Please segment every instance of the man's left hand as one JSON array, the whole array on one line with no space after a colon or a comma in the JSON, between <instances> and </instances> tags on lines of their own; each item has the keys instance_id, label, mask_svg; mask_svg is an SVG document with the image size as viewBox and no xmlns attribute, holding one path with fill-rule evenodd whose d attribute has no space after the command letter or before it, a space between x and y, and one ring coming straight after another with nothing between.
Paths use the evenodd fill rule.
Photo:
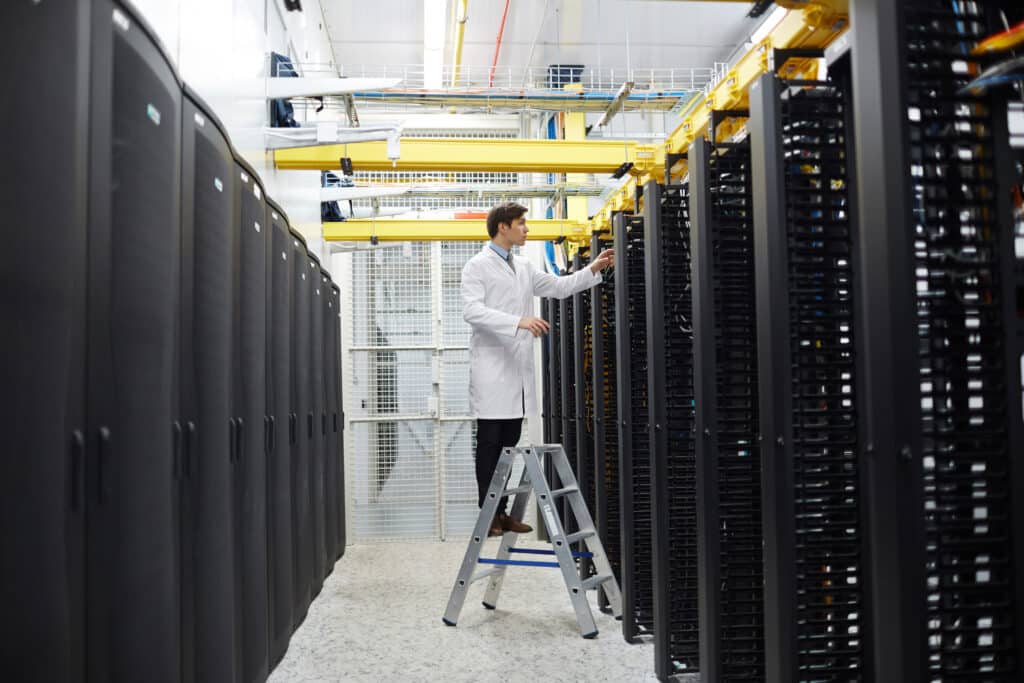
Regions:
<instances>
[{"instance_id":1,"label":"man's left hand","mask_svg":"<svg viewBox=\"0 0 1024 683\"><path fill-rule=\"evenodd\" d=\"M606 249L600 253L598 257L591 262L590 267L593 273L597 273L606 268L614 264L614 249Z\"/></svg>"}]
</instances>

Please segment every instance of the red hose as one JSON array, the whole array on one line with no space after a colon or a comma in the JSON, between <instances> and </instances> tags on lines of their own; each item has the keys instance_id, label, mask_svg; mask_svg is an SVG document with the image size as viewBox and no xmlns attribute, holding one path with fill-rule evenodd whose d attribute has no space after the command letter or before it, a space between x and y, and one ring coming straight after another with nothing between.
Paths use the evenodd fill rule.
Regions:
<instances>
[{"instance_id":1,"label":"red hose","mask_svg":"<svg viewBox=\"0 0 1024 683\"><path fill-rule=\"evenodd\" d=\"M493 61L489 76L489 86L493 88L494 74L497 63L505 25L510 3L510 0L506 0L499 29Z\"/></svg>"}]
</instances>

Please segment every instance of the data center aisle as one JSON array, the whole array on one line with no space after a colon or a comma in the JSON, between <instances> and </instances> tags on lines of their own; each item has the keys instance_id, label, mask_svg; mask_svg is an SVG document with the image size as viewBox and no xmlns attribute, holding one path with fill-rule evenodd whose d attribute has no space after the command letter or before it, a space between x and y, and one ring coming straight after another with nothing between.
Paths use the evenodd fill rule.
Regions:
<instances>
[{"instance_id":1,"label":"data center aisle","mask_svg":"<svg viewBox=\"0 0 1024 683\"><path fill-rule=\"evenodd\" d=\"M361 545L349 547L309 609L308 616L292 638L288 652L269 678L270 683L321 681L536 681L655 681L651 643L627 644L621 636L621 623L593 607L600 633L596 640L582 640L564 586L557 570L514 568L508 571L497 611L486 611L480 604L484 585L473 586L456 629L445 626L440 619L465 548L464 542ZM491 540L487 549L495 553L498 544Z\"/></svg>"}]
</instances>

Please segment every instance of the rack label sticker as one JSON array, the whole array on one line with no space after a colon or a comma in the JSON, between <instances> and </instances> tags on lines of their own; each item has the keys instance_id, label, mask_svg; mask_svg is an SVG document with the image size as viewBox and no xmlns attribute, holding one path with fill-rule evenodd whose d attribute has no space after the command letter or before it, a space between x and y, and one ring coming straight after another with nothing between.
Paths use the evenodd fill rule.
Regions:
<instances>
[{"instance_id":1,"label":"rack label sticker","mask_svg":"<svg viewBox=\"0 0 1024 683\"><path fill-rule=\"evenodd\" d=\"M147 116L152 120L155 125L160 125L161 115L158 109L152 104L148 102L147 107Z\"/></svg>"},{"instance_id":2,"label":"rack label sticker","mask_svg":"<svg viewBox=\"0 0 1024 683\"><path fill-rule=\"evenodd\" d=\"M196 112L194 115L194 119L195 123L201 127L205 127L205 119L200 113Z\"/></svg>"},{"instance_id":3,"label":"rack label sticker","mask_svg":"<svg viewBox=\"0 0 1024 683\"><path fill-rule=\"evenodd\" d=\"M217 190L219 192L223 192L223 184L221 180L215 176L214 181L214 186Z\"/></svg>"}]
</instances>

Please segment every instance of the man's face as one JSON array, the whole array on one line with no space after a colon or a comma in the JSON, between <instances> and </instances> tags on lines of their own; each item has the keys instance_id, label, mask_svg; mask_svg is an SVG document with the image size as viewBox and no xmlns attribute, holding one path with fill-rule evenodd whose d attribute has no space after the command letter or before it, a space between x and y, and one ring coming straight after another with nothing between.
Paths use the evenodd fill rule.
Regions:
<instances>
[{"instance_id":1,"label":"man's face","mask_svg":"<svg viewBox=\"0 0 1024 683\"><path fill-rule=\"evenodd\" d=\"M522 216L513 220L509 226L506 234L508 238L513 245L521 246L525 245L528 232L527 222L525 216Z\"/></svg>"}]
</instances>

